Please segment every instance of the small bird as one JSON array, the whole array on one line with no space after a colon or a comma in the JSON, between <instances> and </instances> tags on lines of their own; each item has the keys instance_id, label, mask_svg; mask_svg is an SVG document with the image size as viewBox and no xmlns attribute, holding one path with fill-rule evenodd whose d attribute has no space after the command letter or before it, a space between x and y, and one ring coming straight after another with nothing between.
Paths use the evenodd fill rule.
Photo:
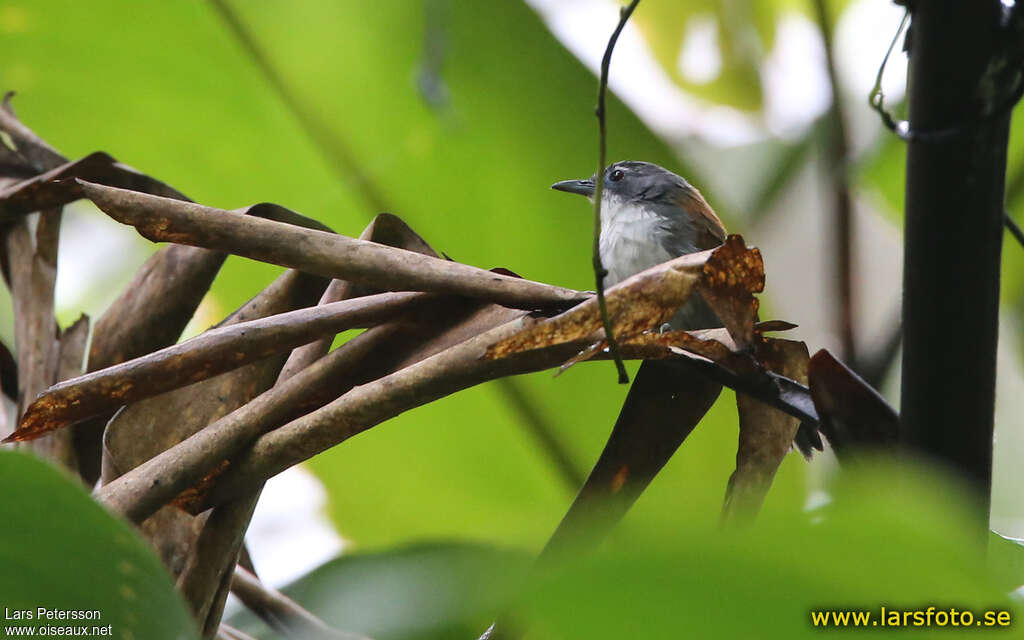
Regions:
<instances>
[{"instance_id":1,"label":"small bird","mask_svg":"<svg viewBox=\"0 0 1024 640\"><path fill-rule=\"evenodd\" d=\"M601 211L601 233L599 244L601 260L608 273L603 284L608 287L646 269L683 255L713 248L721 244L726 236L725 227L698 190L682 177L655 164L636 161L620 161L612 164L605 169ZM668 323L672 329L701 329L721 326L721 322L699 296L695 296ZM596 173L592 178L561 181L552 185L552 189L582 195L594 200Z\"/></svg>"},{"instance_id":2,"label":"small bird","mask_svg":"<svg viewBox=\"0 0 1024 640\"><path fill-rule=\"evenodd\" d=\"M608 273L604 281L605 286L611 286L637 273L679 256L714 248L725 242L726 228L698 190L682 177L653 163L633 161L622 161L611 164L605 171L602 193L600 251L602 263ZM623 431L634 416L650 408L649 415L658 414L652 407L671 407L685 396L676 392L686 383L686 373L674 362L652 360L641 364L620 414L614 432ZM695 294L667 323L668 329L687 330L722 327L722 323L701 296ZM813 450L822 450L822 443L815 427L805 423L801 426L794 443L807 458ZM596 174L590 178L557 182L552 189L583 195L593 200Z\"/></svg>"}]
</instances>

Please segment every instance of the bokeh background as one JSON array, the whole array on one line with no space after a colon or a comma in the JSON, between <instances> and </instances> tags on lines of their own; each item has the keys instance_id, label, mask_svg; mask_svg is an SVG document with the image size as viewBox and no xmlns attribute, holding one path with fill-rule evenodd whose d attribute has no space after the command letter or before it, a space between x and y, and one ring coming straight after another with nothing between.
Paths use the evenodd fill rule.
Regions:
<instances>
[{"instance_id":1,"label":"bokeh background","mask_svg":"<svg viewBox=\"0 0 1024 640\"><path fill-rule=\"evenodd\" d=\"M128 0L0 1L0 87L18 91L13 107L24 122L71 159L99 149L168 183L202 203L227 209L270 200L324 221L342 234L356 236L379 210L397 213L440 252L479 267L505 266L528 278L581 289L592 289L590 212L584 201L548 190L556 180L588 176L596 168L595 67L618 15L612 0L325 0L138 3ZM903 9L883 0L828 0L823 24L811 0L643 0L614 54L609 111L609 159L645 159L673 169L700 187L730 229L763 250L768 275L761 317L790 320L811 349L842 350L838 328L831 151L832 91L827 70L824 32L832 43L848 137L854 205L856 337L861 358L879 353L898 327L902 261L903 145L881 127L866 100ZM340 551L381 552L427 541L457 540L534 552L545 542L575 494L523 423L523 414L498 385L488 384L401 415L270 483L249 536L257 567L271 583L289 582ZM623 532L681 532L715 523L734 460L737 431L733 395L727 391L620 526ZM62 324L84 311L96 318L155 247L83 202L66 212L57 295ZM1024 249L1008 238L1004 252L993 528L1007 536L1024 537L1019 461L1024 455L1020 322ZM625 394L608 364L589 364L554 379L546 372L517 379L526 399L585 473L598 455ZM231 257L190 327L191 335L214 323L270 283L278 268ZM826 453L810 464L792 454L780 469L764 510L788 514L829 500L821 488L834 466ZM1024 214L1024 141L1018 133L1011 142L1008 205L1012 214ZM899 112L906 60L897 47L883 80L888 102ZM889 401L898 406L898 356L882 381ZM11 344L10 300L0 293L0 337Z\"/></svg>"}]
</instances>

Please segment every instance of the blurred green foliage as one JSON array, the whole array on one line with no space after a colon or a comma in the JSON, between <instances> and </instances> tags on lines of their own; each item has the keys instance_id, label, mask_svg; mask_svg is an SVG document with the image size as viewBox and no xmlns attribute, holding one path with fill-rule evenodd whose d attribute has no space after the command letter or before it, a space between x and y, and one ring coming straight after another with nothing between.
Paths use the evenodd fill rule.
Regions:
<instances>
[{"instance_id":1,"label":"blurred green foliage","mask_svg":"<svg viewBox=\"0 0 1024 640\"><path fill-rule=\"evenodd\" d=\"M792 13L813 14L813 4L806 0L754 0L747 2L712 0L694 0L687 2L668 0L648 0L635 18L656 58L668 75L690 94L711 102L749 111L758 111L763 105L763 96L760 64L775 45L776 30L779 20ZM697 23L706 23L712 30L718 47L719 67L715 74L707 80L690 78L681 69L680 60L687 42L686 36L691 26ZM836 20L850 0L826 0L831 18Z\"/></svg>"},{"instance_id":2,"label":"blurred green foliage","mask_svg":"<svg viewBox=\"0 0 1024 640\"><path fill-rule=\"evenodd\" d=\"M874 459L850 467L829 486L832 501L809 512L793 509L769 509L752 528L720 528L697 518L679 526L629 531L619 529L595 552L554 565L531 569L527 557L477 545L431 545L352 555L329 563L284 590L337 628L365 633L378 640L426 640L476 637L496 616L529 630L525 640L584 638L592 640L703 638L814 638L830 632L811 625L811 610L872 611L876 623L881 610L954 609L970 611L981 622L984 610L1009 611L1011 627L972 629L1001 639L1018 634L1020 607L1004 594L1008 565L1019 569L1024 550L1006 541L1000 555L1005 564L990 572L982 559L985 539L963 523L973 519L961 490L933 471L918 469L908 474L906 464ZM948 628L871 629L872 638L945 637L953 631ZM280 638L243 611L229 621L262 639ZM500 606L518 591L510 612L502 616ZM831 629L832 634L851 633L850 629Z\"/></svg>"},{"instance_id":3,"label":"blurred green foliage","mask_svg":"<svg viewBox=\"0 0 1024 640\"><path fill-rule=\"evenodd\" d=\"M984 540L962 523L970 520L965 496L944 478L924 469L908 475L907 464L876 461L858 468L848 467L831 487L832 502L807 514L768 509L751 529L720 530L697 524L668 532L652 530L641 536L643 543L619 533L601 553L578 559L543 579L523 597L535 619L532 640L563 638L813 638L827 632L810 624L810 610L873 610L876 621L882 605L888 609L948 608L967 609L978 615L987 609L1009 609L1013 624L1010 628L978 630L1001 637L1014 637L1018 632L1019 609L998 587L981 560ZM872 637L944 637L950 629L871 629ZM849 628L831 632L851 634Z\"/></svg>"},{"instance_id":4,"label":"blurred green foliage","mask_svg":"<svg viewBox=\"0 0 1024 640\"><path fill-rule=\"evenodd\" d=\"M486 629L522 586L530 566L530 557L524 553L504 550L488 545L461 543L429 543L400 547L383 551L346 555L325 564L285 589L287 595L337 629L364 633L377 640L448 640L456 638L474 639ZM226 620L229 624L262 640L283 637L246 610L240 610Z\"/></svg>"},{"instance_id":5,"label":"blurred green foliage","mask_svg":"<svg viewBox=\"0 0 1024 640\"><path fill-rule=\"evenodd\" d=\"M289 3L231 1L297 102L328 127L328 133L311 140L207 1L149 3L10 0L0 7L0 86L20 92L13 106L28 125L72 159L99 148L210 205L229 208L270 200L319 218L341 233L356 236L375 212L364 191L368 185L437 249L469 265L508 267L529 278L582 289L592 288L589 209L583 201L547 190L555 180L587 176L595 170L594 76L550 34L539 17L521 0L462 2L383 0L371 3L300 0ZM548 577L523 600L539 637L679 637L683 627L689 637L799 637L816 634L807 621L810 604L871 608L882 601L909 606L932 602L991 606L1003 601L976 566L972 542L964 535L946 536L963 514L945 503L954 489L896 491L889 472L855 474L836 490L836 508L805 516L806 464L793 455L781 467L757 528L737 533L712 530L734 461L737 432L733 395L727 392L639 501L601 553ZM317 592L331 610L378 638L426 638L483 624L505 590L489 591L480 568L499 563L515 576L523 556L468 546L408 547L425 539L453 539L535 551L553 530L573 496L492 384L411 411L313 459L311 466L328 487L332 519L363 555L330 563L294 589L305 598ZM647 0L635 16L661 64L685 89L710 102L752 111L762 104L758 65L773 42L778 18L786 11L810 12L809 1L740 2ZM553 380L548 372L518 379L584 471L594 462L625 395L608 364L587 364ZM731 192L720 197L702 190L734 226L724 202L757 205L784 192L808 155L815 127L802 140L758 142L768 180L730 180ZM676 155L617 100L609 100L609 158L653 160L688 176L709 168ZM858 161L858 188L897 220L902 209L904 144L880 131L873 152ZM404 585L415 595L439 583L425 567L446 573L453 592L480 596L423 627L427 603L401 601L404 627L386 617L396 610L356 611L328 599L362 603ZM724 66L718 78L700 86L681 77L677 63L687 20L706 13L715 18ZM268 284L278 269L232 257L211 292L212 305L225 314ZM1008 246L1003 295L1024 308L1020 247ZM321 149L342 146L357 163L352 171L337 171ZM1024 141L1017 132L1011 142L1012 173L1024 160ZM60 489L40 484L38 504ZM1008 204L1021 217L1024 197ZM829 2L835 18L847 2Z\"/></svg>"},{"instance_id":6,"label":"blurred green foliage","mask_svg":"<svg viewBox=\"0 0 1024 640\"><path fill-rule=\"evenodd\" d=\"M11 490L0 503L0 521L4 524L0 537L0 605L4 610L3 636L16 634L11 628L22 625L34 628L112 626L109 632L98 632L91 635L159 640L185 640L197 637L191 618L158 558L130 525L114 517L93 501L76 480L31 455L6 450L0 452L0 482ZM37 608L63 611L99 612L99 618L66 619L39 617ZM32 612L31 620L14 614L15 610Z\"/></svg>"}]
</instances>

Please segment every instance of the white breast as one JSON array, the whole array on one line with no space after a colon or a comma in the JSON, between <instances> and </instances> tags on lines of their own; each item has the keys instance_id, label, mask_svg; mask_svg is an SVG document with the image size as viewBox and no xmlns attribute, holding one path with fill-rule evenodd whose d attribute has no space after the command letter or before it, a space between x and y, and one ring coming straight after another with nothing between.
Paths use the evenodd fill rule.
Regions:
<instances>
[{"instance_id":1,"label":"white breast","mask_svg":"<svg viewBox=\"0 0 1024 640\"><path fill-rule=\"evenodd\" d=\"M602 263L609 273L605 280L605 286L611 286L635 274L683 254L671 255L658 238L667 232L663 219L653 211L613 197L604 197L602 205L602 225L600 241L600 251ZM682 244L689 245L687 252L696 251L695 237L682 239Z\"/></svg>"}]
</instances>

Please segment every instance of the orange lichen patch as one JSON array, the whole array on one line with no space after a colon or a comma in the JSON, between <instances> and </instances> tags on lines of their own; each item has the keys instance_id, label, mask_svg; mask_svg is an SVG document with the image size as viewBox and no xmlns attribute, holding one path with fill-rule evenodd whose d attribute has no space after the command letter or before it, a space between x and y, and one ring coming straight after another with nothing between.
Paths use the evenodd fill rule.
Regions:
<instances>
[{"instance_id":1,"label":"orange lichen patch","mask_svg":"<svg viewBox=\"0 0 1024 640\"><path fill-rule=\"evenodd\" d=\"M678 268L672 268L674 261L637 275L609 290L606 296L608 312L613 324L616 337L621 340L658 326L668 320L689 298L697 281L699 264L680 264ZM528 327L522 331L489 347L484 357L488 359L499 359L514 354L590 338L601 329L602 325L597 299L593 298L560 315Z\"/></svg>"},{"instance_id":2,"label":"orange lichen patch","mask_svg":"<svg viewBox=\"0 0 1024 640\"><path fill-rule=\"evenodd\" d=\"M223 460L192 487L184 491L172 500L171 504L189 513L192 507L201 503L208 492L214 485L218 477L222 475L230 465L230 460Z\"/></svg>"},{"instance_id":3,"label":"orange lichen patch","mask_svg":"<svg viewBox=\"0 0 1024 640\"><path fill-rule=\"evenodd\" d=\"M66 422L52 417L81 404L81 393L79 389L71 387L66 389L66 393L60 394L44 393L28 406L17 429L1 442L6 443L30 441L43 436L51 431L64 426ZM122 391L117 385L108 390L112 394L116 394Z\"/></svg>"}]
</instances>

